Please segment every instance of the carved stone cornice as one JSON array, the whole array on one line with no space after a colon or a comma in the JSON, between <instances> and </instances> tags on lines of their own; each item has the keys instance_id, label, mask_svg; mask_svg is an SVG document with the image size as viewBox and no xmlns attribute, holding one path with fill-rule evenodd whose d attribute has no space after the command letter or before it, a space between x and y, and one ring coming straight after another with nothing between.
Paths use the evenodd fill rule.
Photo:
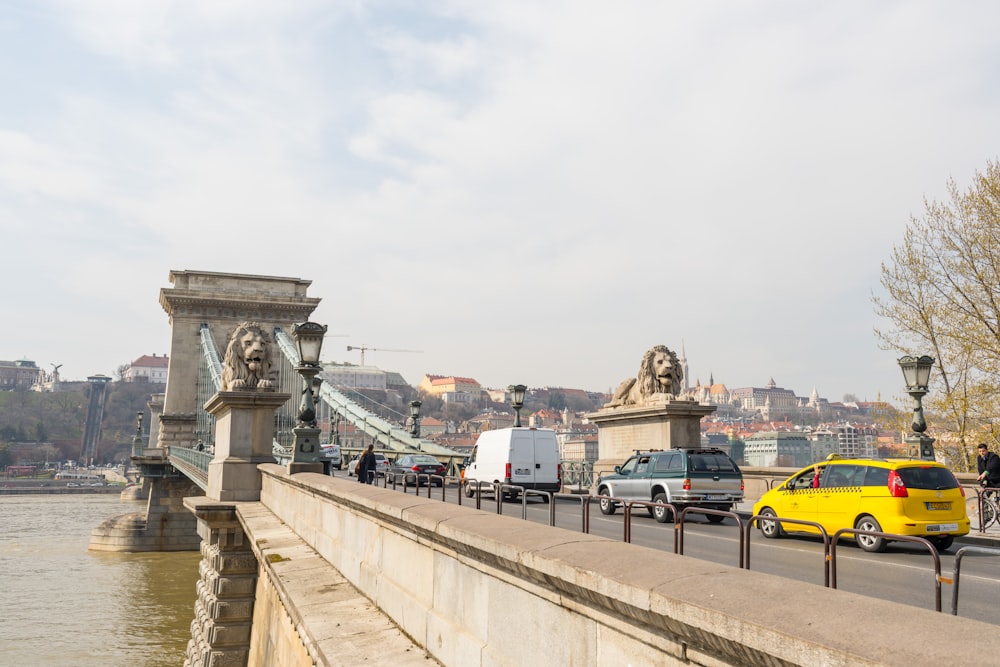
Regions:
<instances>
[{"instance_id":1,"label":"carved stone cornice","mask_svg":"<svg viewBox=\"0 0 1000 667\"><path fill-rule=\"evenodd\" d=\"M180 317L221 320L295 321L307 318L319 304L322 299L306 296L306 291L311 281L293 278L198 271L172 271L170 277L174 287L160 289L160 304L171 318Z\"/></svg>"},{"instance_id":2,"label":"carved stone cornice","mask_svg":"<svg viewBox=\"0 0 1000 667\"><path fill-rule=\"evenodd\" d=\"M162 289L160 295L160 303L169 317L221 320L290 321L306 320L321 302L321 298L277 298L272 295L215 295L209 296L202 293L178 293L174 290Z\"/></svg>"}]
</instances>

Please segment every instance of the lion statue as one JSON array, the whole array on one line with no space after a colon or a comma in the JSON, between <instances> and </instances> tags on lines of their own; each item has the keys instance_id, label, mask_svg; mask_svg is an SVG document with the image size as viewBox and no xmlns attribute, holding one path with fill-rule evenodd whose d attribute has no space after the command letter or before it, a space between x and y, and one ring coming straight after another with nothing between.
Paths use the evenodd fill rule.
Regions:
<instances>
[{"instance_id":1,"label":"lion statue","mask_svg":"<svg viewBox=\"0 0 1000 667\"><path fill-rule=\"evenodd\" d=\"M614 407L645 404L654 396L673 398L680 394L682 388L683 370L675 353L663 345L657 345L647 351L644 355L636 378L629 378L619 385L612 398L604 407Z\"/></svg>"},{"instance_id":2,"label":"lion statue","mask_svg":"<svg viewBox=\"0 0 1000 667\"><path fill-rule=\"evenodd\" d=\"M243 322L234 331L227 346L223 363L222 391L274 390L274 384L271 378L272 354L272 338L257 322Z\"/></svg>"}]
</instances>

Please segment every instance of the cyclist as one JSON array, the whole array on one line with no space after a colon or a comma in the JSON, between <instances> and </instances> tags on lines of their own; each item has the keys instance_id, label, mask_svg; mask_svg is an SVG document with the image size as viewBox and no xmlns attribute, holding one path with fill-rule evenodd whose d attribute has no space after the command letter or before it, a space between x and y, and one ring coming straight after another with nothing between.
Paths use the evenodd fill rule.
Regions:
<instances>
[{"instance_id":1,"label":"cyclist","mask_svg":"<svg viewBox=\"0 0 1000 667\"><path fill-rule=\"evenodd\" d=\"M989 451L986 443L980 443L978 446L977 469L979 473L977 479L983 487L996 488L1000 487L1000 457L995 453Z\"/></svg>"}]
</instances>

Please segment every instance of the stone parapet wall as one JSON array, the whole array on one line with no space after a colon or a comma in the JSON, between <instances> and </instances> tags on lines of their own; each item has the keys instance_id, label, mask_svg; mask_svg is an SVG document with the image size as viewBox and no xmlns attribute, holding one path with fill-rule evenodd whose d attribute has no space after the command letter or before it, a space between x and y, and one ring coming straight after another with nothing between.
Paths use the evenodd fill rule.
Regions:
<instances>
[{"instance_id":1,"label":"stone parapet wall","mask_svg":"<svg viewBox=\"0 0 1000 667\"><path fill-rule=\"evenodd\" d=\"M825 664L850 665L973 664L1000 648L993 625L712 563L389 490L309 473L291 476L279 465L262 465L262 505L443 665L531 664L541 659L550 664L597 665L626 664L745 665ZM318 629L304 621L297 631L305 644ZM905 637L934 637L933 642L900 640ZM984 637L989 649L971 641L971 637Z\"/></svg>"}]
</instances>

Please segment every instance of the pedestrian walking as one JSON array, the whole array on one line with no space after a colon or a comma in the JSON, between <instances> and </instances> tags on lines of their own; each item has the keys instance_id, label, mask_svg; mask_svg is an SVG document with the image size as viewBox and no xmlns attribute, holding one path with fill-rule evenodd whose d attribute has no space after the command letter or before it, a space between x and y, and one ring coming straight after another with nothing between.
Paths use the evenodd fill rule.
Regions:
<instances>
[{"instance_id":1,"label":"pedestrian walking","mask_svg":"<svg viewBox=\"0 0 1000 667\"><path fill-rule=\"evenodd\" d=\"M359 459L357 469L358 483L370 484L374 476L376 464L373 445L370 443Z\"/></svg>"}]
</instances>

